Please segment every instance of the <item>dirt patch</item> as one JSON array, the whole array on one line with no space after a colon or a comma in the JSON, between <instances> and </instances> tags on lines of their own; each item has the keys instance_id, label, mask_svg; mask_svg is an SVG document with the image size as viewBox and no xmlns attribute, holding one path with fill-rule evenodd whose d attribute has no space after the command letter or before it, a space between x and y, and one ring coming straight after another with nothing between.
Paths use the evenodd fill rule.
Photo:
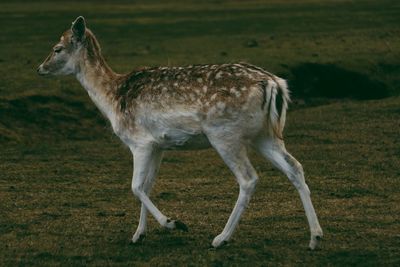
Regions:
<instances>
[{"instance_id":1,"label":"dirt patch","mask_svg":"<svg viewBox=\"0 0 400 267\"><path fill-rule=\"evenodd\" d=\"M36 137L43 138L49 138L53 136L68 136L68 138L79 139L89 138L86 133L88 129L104 126L104 121L96 111L94 107L92 108L82 101L68 99L57 96L45 95L32 95L10 99L0 99L0 141L16 140L35 139Z\"/></svg>"}]
</instances>

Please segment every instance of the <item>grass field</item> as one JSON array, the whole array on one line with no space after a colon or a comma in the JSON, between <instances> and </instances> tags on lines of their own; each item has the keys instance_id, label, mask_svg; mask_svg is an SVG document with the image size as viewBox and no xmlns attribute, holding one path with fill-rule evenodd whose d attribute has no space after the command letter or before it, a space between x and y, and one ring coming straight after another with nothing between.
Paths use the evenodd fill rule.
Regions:
<instances>
[{"instance_id":1,"label":"grass field","mask_svg":"<svg viewBox=\"0 0 400 267\"><path fill-rule=\"evenodd\" d=\"M320 0L282 1L217 1L116 1L112 3L104 1L45 1L0 3L0 128L0 266L91 266L178 265L211 266L251 265L276 266L284 265L329 266L400 266L400 25L400 3L396 1L324 1ZM115 71L126 72L138 66L177 65L247 61L259 65L289 80L295 99L288 117L285 135L288 150L302 163L324 234L321 250L308 251L309 232L301 202L294 188L284 176L254 153L252 160L261 178L254 196L230 244L218 250L210 248L211 240L222 230L239 192L233 177L213 150L166 153L152 199L167 216L180 219L188 225L189 232L167 231L160 228L154 219L150 218L148 234L142 243L135 245L129 243L138 221L140 205L130 191L132 165L130 152L112 135L111 130L75 79L70 77L47 79L37 77L36 70L60 35L78 15L83 15L101 43L104 54Z\"/></svg>"}]
</instances>

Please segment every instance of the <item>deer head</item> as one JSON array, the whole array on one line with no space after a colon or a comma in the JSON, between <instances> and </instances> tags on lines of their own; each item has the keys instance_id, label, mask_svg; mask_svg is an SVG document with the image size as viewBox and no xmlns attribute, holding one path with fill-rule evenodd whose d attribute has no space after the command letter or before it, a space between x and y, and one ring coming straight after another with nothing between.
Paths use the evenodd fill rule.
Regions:
<instances>
[{"instance_id":1,"label":"deer head","mask_svg":"<svg viewBox=\"0 0 400 267\"><path fill-rule=\"evenodd\" d=\"M63 75L76 74L79 70L80 61L82 58L82 53L84 53L86 35L87 31L84 18L80 15L72 24L72 28L64 32L59 41L53 48L53 49L43 63L38 67L37 71L39 75Z\"/></svg>"}]
</instances>

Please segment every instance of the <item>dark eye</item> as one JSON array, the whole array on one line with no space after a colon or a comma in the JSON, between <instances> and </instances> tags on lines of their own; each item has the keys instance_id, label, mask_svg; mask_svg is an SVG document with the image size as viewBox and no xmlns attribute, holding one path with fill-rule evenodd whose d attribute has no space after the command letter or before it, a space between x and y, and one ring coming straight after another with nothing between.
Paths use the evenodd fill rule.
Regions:
<instances>
[{"instance_id":1,"label":"dark eye","mask_svg":"<svg viewBox=\"0 0 400 267\"><path fill-rule=\"evenodd\" d=\"M62 51L63 47L55 47L54 50L55 53L58 53Z\"/></svg>"}]
</instances>

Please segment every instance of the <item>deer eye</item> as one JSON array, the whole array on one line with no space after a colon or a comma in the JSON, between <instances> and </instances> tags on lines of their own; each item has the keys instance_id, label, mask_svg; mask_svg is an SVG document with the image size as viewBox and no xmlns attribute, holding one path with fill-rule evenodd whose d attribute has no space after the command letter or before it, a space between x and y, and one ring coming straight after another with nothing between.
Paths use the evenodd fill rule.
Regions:
<instances>
[{"instance_id":1,"label":"deer eye","mask_svg":"<svg viewBox=\"0 0 400 267\"><path fill-rule=\"evenodd\" d=\"M55 47L54 50L55 53L58 53L62 51L63 47L59 46L57 47Z\"/></svg>"}]
</instances>

